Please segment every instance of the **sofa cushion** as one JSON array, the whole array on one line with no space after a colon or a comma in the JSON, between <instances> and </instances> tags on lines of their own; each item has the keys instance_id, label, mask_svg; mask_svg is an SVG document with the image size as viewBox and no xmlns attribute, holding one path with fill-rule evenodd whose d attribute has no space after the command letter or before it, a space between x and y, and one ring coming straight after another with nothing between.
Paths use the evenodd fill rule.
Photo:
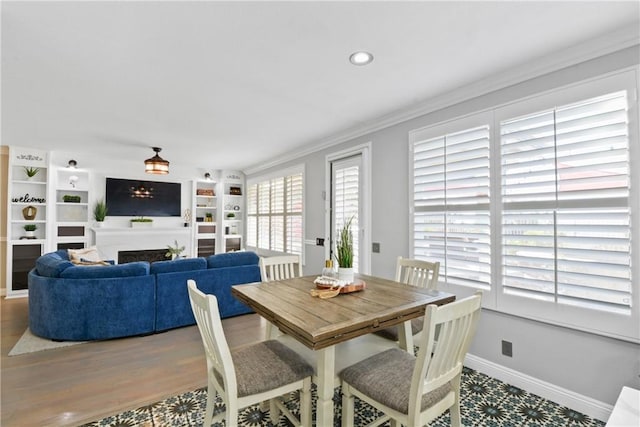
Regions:
<instances>
[{"instance_id":1,"label":"sofa cushion","mask_svg":"<svg viewBox=\"0 0 640 427\"><path fill-rule=\"evenodd\" d=\"M68 259L66 250L60 250L55 252L49 253L39 257L36 261L36 269L39 275L46 277L56 278L61 277L61 273L73 265Z\"/></svg>"},{"instance_id":2,"label":"sofa cushion","mask_svg":"<svg viewBox=\"0 0 640 427\"><path fill-rule=\"evenodd\" d=\"M144 261L136 262L123 264L106 266L75 266L65 269L60 275L61 278L85 279L111 278L141 276L149 275L150 267L148 262Z\"/></svg>"},{"instance_id":3,"label":"sofa cushion","mask_svg":"<svg viewBox=\"0 0 640 427\"><path fill-rule=\"evenodd\" d=\"M203 258L182 258L169 261L163 261L153 262L150 267L150 274L158 274L187 271L207 269L207 261Z\"/></svg>"},{"instance_id":4,"label":"sofa cushion","mask_svg":"<svg viewBox=\"0 0 640 427\"><path fill-rule=\"evenodd\" d=\"M212 255L207 258L207 262L208 268L212 268L231 267L247 265L255 265L259 263L259 258L256 253L248 251L243 251L239 252L234 252Z\"/></svg>"}]
</instances>

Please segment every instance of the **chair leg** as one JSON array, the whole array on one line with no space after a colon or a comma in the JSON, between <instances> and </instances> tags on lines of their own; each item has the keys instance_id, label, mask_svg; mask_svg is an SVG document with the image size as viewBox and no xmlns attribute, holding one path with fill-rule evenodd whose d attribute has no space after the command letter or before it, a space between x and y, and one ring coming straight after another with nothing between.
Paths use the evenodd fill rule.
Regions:
<instances>
[{"instance_id":1,"label":"chair leg","mask_svg":"<svg viewBox=\"0 0 640 427\"><path fill-rule=\"evenodd\" d=\"M311 395L311 378L303 379L303 387L300 391L300 422L302 427L311 427L312 423Z\"/></svg>"},{"instance_id":2,"label":"chair leg","mask_svg":"<svg viewBox=\"0 0 640 427\"><path fill-rule=\"evenodd\" d=\"M275 425L277 425L280 417L280 411L276 403L276 398L272 398L274 399L269 400L269 406L270 418L271 422Z\"/></svg>"},{"instance_id":3,"label":"chair leg","mask_svg":"<svg viewBox=\"0 0 640 427\"><path fill-rule=\"evenodd\" d=\"M215 390L216 389L209 384L207 391L207 395L206 408L203 426L210 427L212 423L213 419L214 404L217 393Z\"/></svg>"},{"instance_id":4,"label":"chair leg","mask_svg":"<svg viewBox=\"0 0 640 427\"><path fill-rule=\"evenodd\" d=\"M225 425L228 427L238 427L238 408L236 404L230 404L230 402L225 402L226 404L226 410Z\"/></svg>"},{"instance_id":5,"label":"chair leg","mask_svg":"<svg viewBox=\"0 0 640 427\"><path fill-rule=\"evenodd\" d=\"M450 423L452 427L461 427L462 425L461 419L460 402L460 377L458 377L457 381L453 380L453 389L455 397L454 404L449 408L450 414Z\"/></svg>"},{"instance_id":6,"label":"chair leg","mask_svg":"<svg viewBox=\"0 0 640 427\"><path fill-rule=\"evenodd\" d=\"M354 427L354 397L351 393L348 384L344 383L342 385L342 391L343 395L342 402L342 425L346 427Z\"/></svg>"}]
</instances>

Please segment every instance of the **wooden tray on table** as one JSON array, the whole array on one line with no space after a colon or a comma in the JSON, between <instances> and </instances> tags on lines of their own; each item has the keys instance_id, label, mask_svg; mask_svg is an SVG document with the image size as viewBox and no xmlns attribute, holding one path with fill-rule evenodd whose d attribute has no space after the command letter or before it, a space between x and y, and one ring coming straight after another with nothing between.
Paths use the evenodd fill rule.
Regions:
<instances>
[{"instance_id":1,"label":"wooden tray on table","mask_svg":"<svg viewBox=\"0 0 640 427\"><path fill-rule=\"evenodd\" d=\"M340 293L350 293L360 291L366 288L366 284L363 280L359 279L355 279L353 283L345 285L340 288ZM335 285L328 284L324 284L316 283L316 288L325 290L335 288Z\"/></svg>"}]
</instances>

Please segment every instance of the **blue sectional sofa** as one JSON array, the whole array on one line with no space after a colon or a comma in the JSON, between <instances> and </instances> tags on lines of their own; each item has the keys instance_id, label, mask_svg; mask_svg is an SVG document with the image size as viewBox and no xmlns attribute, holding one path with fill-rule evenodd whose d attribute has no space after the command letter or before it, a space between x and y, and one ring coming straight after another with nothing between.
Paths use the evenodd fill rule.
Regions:
<instances>
[{"instance_id":1,"label":"blue sectional sofa","mask_svg":"<svg viewBox=\"0 0 640 427\"><path fill-rule=\"evenodd\" d=\"M34 269L28 275L29 299L29 327L35 335L48 339L78 341L106 339L155 333L179 327L195 324L189 301L186 283L188 279L194 279L202 292L216 295L222 318L248 313L252 310L233 297L230 290L233 285L260 281L259 258L254 252L239 252L214 255L207 258L193 258L154 262L136 262L118 265L102 266L76 265L70 262L66 249L39 256Z\"/></svg>"}]
</instances>

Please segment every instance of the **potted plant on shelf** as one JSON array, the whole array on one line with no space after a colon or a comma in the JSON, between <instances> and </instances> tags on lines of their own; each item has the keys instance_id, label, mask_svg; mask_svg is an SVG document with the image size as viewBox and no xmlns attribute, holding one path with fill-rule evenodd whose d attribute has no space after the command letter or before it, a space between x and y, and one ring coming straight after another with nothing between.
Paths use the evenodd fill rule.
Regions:
<instances>
[{"instance_id":1,"label":"potted plant on shelf","mask_svg":"<svg viewBox=\"0 0 640 427\"><path fill-rule=\"evenodd\" d=\"M229 214L228 212L226 216L228 220L232 220L235 219L235 213L231 212Z\"/></svg>"},{"instance_id":2,"label":"potted plant on shelf","mask_svg":"<svg viewBox=\"0 0 640 427\"><path fill-rule=\"evenodd\" d=\"M143 227L151 227L153 224L153 219L149 218L145 218L141 216L141 217L137 218L133 218L130 220L131 226L132 228Z\"/></svg>"},{"instance_id":3,"label":"potted plant on shelf","mask_svg":"<svg viewBox=\"0 0 640 427\"><path fill-rule=\"evenodd\" d=\"M34 238L35 236L35 230L37 229L37 225L35 224L25 224L23 227L25 231L25 237L30 238Z\"/></svg>"},{"instance_id":4,"label":"potted plant on shelf","mask_svg":"<svg viewBox=\"0 0 640 427\"><path fill-rule=\"evenodd\" d=\"M80 203L81 201L81 196L77 195L72 195L66 194L64 195L63 196L63 202L68 203Z\"/></svg>"},{"instance_id":5,"label":"potted plant on shelf","mask_svg":"<svg viewBox=\"0 0 640 427\"><path fill-rule=\"evenodd\" d=\"M168 245L167 248L168 251L165 255L166 258L170 258L173 260L180 257L181 253L185 250L185 246L179 246L176 239L175 241L174 239L175 246Z\"/></svg>"},{"instance_id":6,"label":"potted plant on shelf","mask_svg":"<svg viewBox=\"0 0 640 427\"><path fill-rule=\"evenodd\" d=\"M107 214L108 210L106 203L102 200L100 200L95 203L93 210L94 219L96 220L96 226L101 228L104 221Z\"/></svg>"},{"instance_id":7,"label":"potted plant on shelf","mask_svg":"<svg viewBox=\"0 0 640 427\"><path fill-rule=\"evenodd\" d=\"M346 281L348 283L353 283L354 278L353 267L353 238L351 228L351 224L353 219L353 215L344 225L340 231L339 230L338 240L336 244L336 259L338 263L338 279Z\"/></svg>"},{"instance_id":8,"label":"potted plant on shelf","mask_svg":"<svg viewBox=\"0 0 640 427\"><path fill-rule=\"evenodd\" d=\"M211 212L206 212L205 215L205 222L213 222L213 216Z\"/></svg>"},{"instance_id":9,"label":"potted plant on shelf","mask_svg":"<svg viewBox=\"0 0 640 427\"><path fill-rule=\"evenodd\" d=\"M25 165L24 170L27 176L27 180L29 180L33 178L40 170L40 168L34 167L26 167Z\"/></svg>"}]
</instances>

